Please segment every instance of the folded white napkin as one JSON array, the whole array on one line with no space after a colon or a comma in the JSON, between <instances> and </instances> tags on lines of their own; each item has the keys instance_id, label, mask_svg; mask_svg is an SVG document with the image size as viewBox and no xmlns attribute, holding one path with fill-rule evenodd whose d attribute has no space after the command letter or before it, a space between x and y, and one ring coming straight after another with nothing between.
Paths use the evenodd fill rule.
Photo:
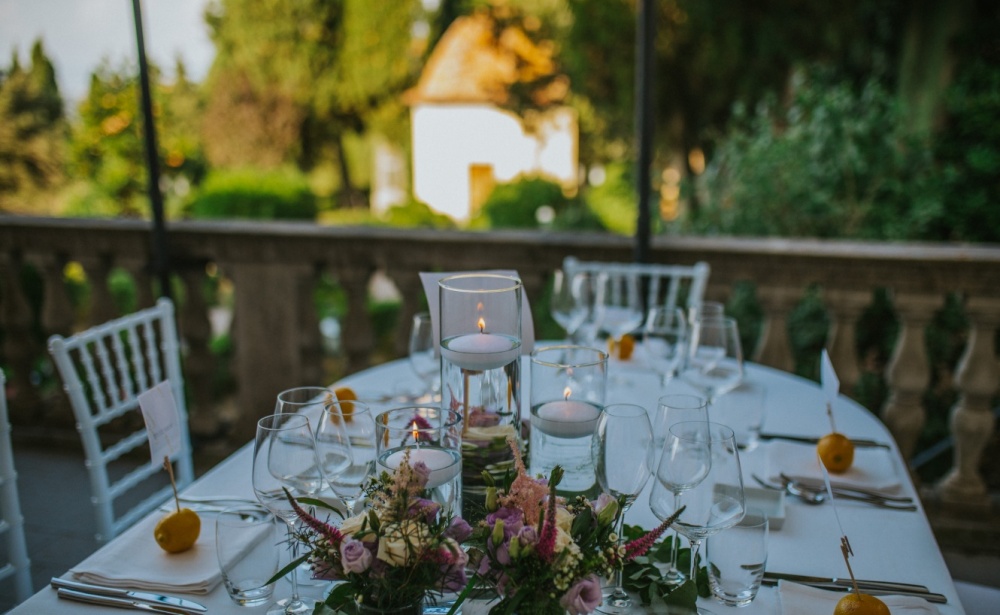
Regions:
<instances>
[{"instance_id":1,"label":"folded white napkin","mask_svg":"<svg viewBox=\"0 0 1000 615\"><path fill-rule=\"evenodd\" d=\"M858 487L889 491L899 490L902 485L897 466L889 450L882 448L856 448L852 465L846 472L839 474L830 474L831 484L847 487ZM767 444L768 462L768 476L772 481L779 482L781 472L792 478L813 481L823 481L823 473L814 445L802 444L780 441L772 441Z\"/></svg>"},{"instance_id":2,"label":"folded white napkin","mask_svg":"<svg viewBox=\"0 0 1000 615\"><path fill-rule=\"evenodd\" d=\"M154 539L154 528L163 515L155 513L138 523L70 570L77 580L106 586L167 592L202 594L210 593L222 581L220 567L215 547L215 517L201 514L201 530L195 545L185 552L172 554L161 549ZM247 552L259 537L249 537L245 549L235 550L231 556L238 558Z\"/></svg>"},{"instance_id":3,"label":"folded white napkin","mask_svg":"<svg viewBox=\"0 0 1000 615\"><path fill-rule=\"evenodd\" d=\"M847 594L840 592L823 590L787 581L779 581L780 615L814 615L818 613L832 613L838 601ZM906 596L887 595L878 597L890 610L893 615L940 615L939 611L934 604L926 601L921 598Z\"/></svg>"}]
</instances>

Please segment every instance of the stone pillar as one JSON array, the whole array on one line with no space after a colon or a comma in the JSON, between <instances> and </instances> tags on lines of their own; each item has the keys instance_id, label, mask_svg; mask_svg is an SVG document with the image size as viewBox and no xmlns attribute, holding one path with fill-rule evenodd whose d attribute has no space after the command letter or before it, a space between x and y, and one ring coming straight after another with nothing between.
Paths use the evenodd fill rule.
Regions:
<instances>
[{"instance_id":1,"label":"stone pillar","mask_svg":"<svg viewBox=\"0 0 1000 615\"><path fill-rule=\"evenodd\" d=\"M35 342L32 333L32 312L20 282L20 275L23 262L19 254L0 255L0 320L4 333L3 355L7 366L6 376L8 385L9 403L10 418L16 422L33 423L32 418L41 416L38 412L42 404L39 396L31 381L31 372L36 354L41 351Z\"/></svg>"},{"instance_id":2,"label":"stone pillar","mask_svg":"<svg viewBox=\"0 0 1000 615\"><path fill-rule=\"evenodd\" d=\"M864 311L871 301L871 292L866 290L832 290L824 292L827 306L831 314L831 321L828 336L827 349L841 385L841 392L849 396L853 394L860 376L856 340L856 324Z\"/></svg>"},{"instance_id":3,"label":"stone pillar","mask_svg":"<svg viewBox=\"0 0 1000 615\"><path fill-rule=\"evenodd\" d=\"M176 307L181 346L183 350L182 365L190 397L188 406L189 426L192 434L198 437L210 437L218 435L220 428L220 417L214 412L212 394L212 381L215 368L215 360L210 350L211 326L203 293L205 275L203 266L184 267L179 273L184 289L184 303Z\"/></svg>"},{"instance_id":4,"label":"stone pillar","mask_svg":"<svg viewBox=\"0 0 1000 615\"><path fill-rule=\"evenodd\" d=\"M913 454L917 440L926 420L926 411L922 404L922 397L930 381L929 367L924 336L926 327L941 304L941 296L896 293L894 297L895 307L900 319L900 334L886 372L886 379L890 389L890 395L882 412L882 417L895 438L904 459L908 460Z\"/></svg>"},{"instance_id":5,"label":"stone pillar","mask_svg":"<svg viewBox=\"0 0 1000 615\"><path fill-rule=\"evenodd\" d=\"M413 316L422 309L421 299L424 295L424 290L419 276L419 272L415 270L401 269L395 268L388 273L401 295L401 303L396 333L395 348L396 357L407 356L409 351L409 336L411 331Z\"/></svg>"},{"instance_id":6,"label":"stone pillar","mask_svg":"<svg viewBox=\"0 0 1000 615\"><path fill-rule=\"evenodd\" d=\"M81 264L86 272L91 294L90 299L88 326L96 326L112 320L118 316L108 284L108 280L112 265L112 258L108 255L102 255L91 258L81 258Z\"/></svg>"},{"instance_id":7,"label":"stone pillar","mask_svg":"<svg viewBox=\"0 0 1000 615\"><path fill-rule=\"evenodd\" d=\"M765 313L759 342L753 356L754 361L778 369L791 372L795 369L787 329L788 315L800 299L800 289L787 286L757 285L757 296Z\"/></svg>"},{"instance_id":8,"label":"stone pillar","mask_svg":"<svg viewBox=\"0 0 1000 615\"><path fill-rule=\"evenodd\" d=\"M337 268L337 277L340 285L344 288L348 303L347 312L341 325L342 347L346 355L348 373L353 373L368 367L374 344L374 335L367 305L367 293L369 280L374 271L374 267L366 267L362 264Z\"/></svg>"},{"instance_id":9,"label":"stone pillar","mask_svg":"<svg viewBox=\"0 0 1000 615\"><path fill-rule=\"evenodd\" d=\"M995 422L991 401L1000 386L1000 374L994 342L997 329L1000 324L1000 299L993 298L970 299L965 309L971 324L967 344L956 373L956 384L961 394L951 413L950 426L955 445L953 468L936 488L945 503L989 507L989 501L986 484L980 474L979 467L983 452L994 431Z\"/></svg>"},{"instance_id":10,"label":"stone pillar","mask_svg":"<svg viewBox=\"0 0 1000 615\"><path fill-rule=\"evenodd\" d=\"M298 286L298 338L301 367L302 385L323 386L330 383L324 382L323 355L323 346L319 320L315 303L315 293L321 273L318 267L311 267L303 266L301 275L297 276Z\"/></svg>"},{"instance_id":11,"label":"stone pillar","mask_svg":"<svg viewBox=\"0 0 1000 615\"><path fill-rule=\"evenodd\" d=\"M233 265L232 270L235 289L234 336L238 342L236 348L236 372L238 392L238 412L232 434L233 441L246 442L255 436L257 422L261 417L274 413L276 395L284 389L301 384L301 372L297 316L299 292L298 280L286 264L253 264Z\"/></svg>"}]
</instances>

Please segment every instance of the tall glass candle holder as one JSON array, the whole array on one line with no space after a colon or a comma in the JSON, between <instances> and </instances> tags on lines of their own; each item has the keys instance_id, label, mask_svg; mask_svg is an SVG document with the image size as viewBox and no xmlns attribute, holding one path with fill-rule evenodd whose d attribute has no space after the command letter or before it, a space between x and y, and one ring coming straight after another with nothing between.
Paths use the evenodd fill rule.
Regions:
<instances>
[{"instance_id":1,"label":"tall glass candle holder","mask_svg":"<svg viewBox=\"0 0 1000 615\"><path fill-rule=\"evenodd\" d=\"M457 514L462 509L461 484L462 480L461 439L461 418L458 413L432 406L409 406L387 410L376 415L376 473L387 472L392 473L408 455L411 467L419 461L426 464L430 472L426 488L430 493L430 499L440 504L443 510L450 510Z\"/></svg>"},{"instance_id":2,"label":"tall glass candle holder","mask_svg":"<svg viewBox=\"0 0 1000 615\"><path fill-rule=\"evenodd\" d=\"M548 476L557 464L564 469L564 477L557 491L562 495L573 496L581 494L593 497L598 489L591 453L591 445L597 421L604 407L607 381L607 353L591 347L568 345L561 345L536 349L531 355L530 432L529 458L531 475L542 474Z\"/></svg>"},{"instance_id":3,"label":"tall glass candle holder","mask_svg":"<svg viewBox=\"0 0 1000 615\"><path fill-rule=\"evenodd\" d=\"M496 274L459 274L439 280L439 321L441 360L442 408L456 411L462 416L463 497L465 518L475 520L485 514L486 485L481 473L488 471L500 481L506 472L513 469L513 455L506 441L508 436L518 437L517 429L520 423L520 369L522 285L518 278Z\"/></svg>"}]
</instances>

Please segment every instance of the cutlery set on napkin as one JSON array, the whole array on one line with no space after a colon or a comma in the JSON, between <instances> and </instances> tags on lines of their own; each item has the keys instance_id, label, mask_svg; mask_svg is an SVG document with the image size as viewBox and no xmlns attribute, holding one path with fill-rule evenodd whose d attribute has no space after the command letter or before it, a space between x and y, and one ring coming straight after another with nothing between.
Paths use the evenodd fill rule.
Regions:
<instances>
[{"instance_id":1,"label":"cutlery set on napkin","mask_svg":"<svg viewBox=\"0 0 1000 615\"><path fill-rule=\"evenodd\" d=\"M766 573L764 583L772 585L777 584L782 615L814 615L818 613L832 613L837 604L847 591L854 591L847 585L842 585L838 591L827 591L838 587L820 587L782 579L780 583L773 579L769 582ZM862 587L859 580L859 586L862 592L872 595L878 595L894 615L939 615L940 612L933 603L946 603L944 595L928 592L921 586L911 586L924 589L925 591L904 592L897 590L873 589L869 587ZM850 580L840 580L850 585ZM880 582L869 582L877 586Z\"/></svg>"}]
</instances>

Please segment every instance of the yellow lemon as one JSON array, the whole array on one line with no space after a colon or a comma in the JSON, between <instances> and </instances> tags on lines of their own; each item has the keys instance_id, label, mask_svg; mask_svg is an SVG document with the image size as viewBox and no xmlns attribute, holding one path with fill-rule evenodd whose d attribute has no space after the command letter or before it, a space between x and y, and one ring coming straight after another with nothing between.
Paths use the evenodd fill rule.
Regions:
<instances>
[{"instance_id":1,"label":"yellow lemon","mask_svg":"<svg viewBox=\"0 0 1000 615\"><path fill-rule=\"evenodd\" d=\"M854 455L854 445L847 437L839 433L834 432L822 437L817 445L817 452L823 464L829 472L838 474L846 471L852 466Z\"/></svg>"},{"instance_id":2,"label":"yellow lemon","mask_svg":"<svg viewBox=\"0 0 1000 615\"><path fill-rule=\"evenodd\" d=\"M339 402L345 422L350 423L353 419L354 404L350 403L357 400L358 398L355 392L351 388L344 386L346 387L339 387L334 390L334 394Z\"/></svg>"},{"instance_id":3,"label":"yellow lemon","mask_svg":"<svg viewBox=\"0 0 1000 615\"><path fill-rule=\"evenodd\" d=\"M622 360L627 360L631 357L634 350L635 340L633 336L629 334L624 334L618 342L612 338L608 338L608 345L609 355L614 356Z\"/></svg>"},{"instance_id":4,"label":"yellow lemon","mask_svg":"<svg viewBox=\"0 0 1000 615\"><path fill-rule=\"evenodd\" d=\"M885 604L877 598L871 595L850 593L839 600L834 611L834 615L891 615L889 610Z\"/></svg>"},{"instance_id":5,"label":"yellow lemon","mask_svg":"<svg viewBox=\"0 0 1000 615\"><path fill-rule=\"evenodd\" d=\"M200 534L201 522L197 514L188 508L182 508L167 515L157 523L154 532L154 536L159 546L169 553L179 553L190 549L196 542Z\"/></svg>"}]
</instances>

